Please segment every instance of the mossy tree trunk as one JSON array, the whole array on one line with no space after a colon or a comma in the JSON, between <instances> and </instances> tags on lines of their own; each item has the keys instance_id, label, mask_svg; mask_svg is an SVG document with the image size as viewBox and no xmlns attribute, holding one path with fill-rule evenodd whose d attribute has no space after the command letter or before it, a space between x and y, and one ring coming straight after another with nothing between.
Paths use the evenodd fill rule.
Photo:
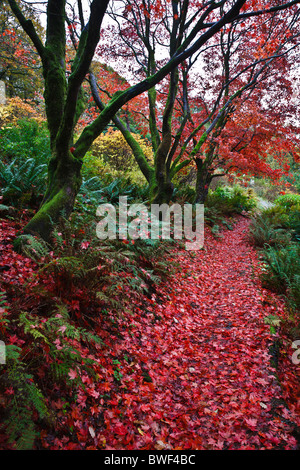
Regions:
<instances>
[{"instance_id":1,"label":"mossy tree trunk","mask_svg":"<svg viewBox=\"0 0 300 470\"><path fill-rule=\"evenodd\" d=\"M47 189L40 208L24 229L24 233L39 235L48 240L52 229L62 215L68 217L72 209L75 198L80 186L80 164L69 150L73 135L72 130L68 132L64 129L65 141L61 144L62 139L61 132L66 104L66 98L68 90L68 85L66 77L65 54L66 35L65 30L65 1L49 1L47 9L47 22L46 41L41 54L43 65L43 71L45 87L44 93L47 121L50 135L51 157L48 167L48 174Z\"/></svg>"},{"instance_id":2,"label":"mossy tree trunk","mask_svg":"<svg viewBox=\"0 0 300 470\"><path fill-rule=\"evenodd\" d=\"M33 234L38 235L48 241L52 230L61 217L68 217L73 209L75 200L81 185L81 175L82 159L76 153L73 143L73 134L75 125L84 108L83 104L82 83L87 73L99 40L101 23L109 1L94 1L91 7L91 13L89 23L82 32L69 77L67 79L66 66L66 36L65 25L66 15L65 11L66 5L66 0L49 0L47 4L47 19L46 40L44 45L38 36L30 20L26 19L16 1L9 0L11 8L22 26L33 42L42 60L44 81L45 85L44 93L47 121L50 135L51 157L48 167L48 173L47 188L40 208L22 231L26 234Z\"/></svg>"},{"instance_id":3,"label":"mossy tree trunk","mask_svg":"<svg viewBox=\"0 0 300 470\"><path fill-rule=\"evenodd\" d=\"M41 236L45 241L50 241L50 235L55 225L61 217L68 218L73 209L76 197L80 189L81 183L81 170L82 162L74 157L71 152L61 153L57 150L54 150L48 168L48 180L47 189L40 208L34 216L24 228L23 231L25 234L29 234Z\"/></svg>"},{"instance_id":4,"label":"mossy tree trunk","mask_svg":"<svg viewBox=\"0 0 300 470\"><path fill-rule=\"evenodd\" d=\"M163 118L162 135L160 139L154 121L151 124L155 137L153 141L155 145L155 168L149 169L137 147L140 164L147 176L150 186L156 190L157 197L167 201L171 198L172 192L171 180L176 173L187 162L171 161L172 151L170 147L171 122L178 79L177 67L199 49L225 25L232 22L238 15L246 0L236 0L232 7L214 23L204 27L205 12L187 36L183 38L189 2L185 2L185 14L177 15L178 2L171 2L174 9L174 21L171 36L172 48L169 61L154 71L151 69L147 78L123 91L117 92L95 120L84 129L74 145L73 136L74 127L82 109L81 90L82 84L89 71L99 39L102 21L110 0L93 0L90 4L90 15L88 23L84 27L82 14L81 22L83 27L72 66L71 74L67 75L66 64L66 35L65 31L66 11L66 0L47 0L47 24L45 45L38 35L32 21L27 19L22 10L22 3L15 0L8 0L11 9L22 27L33 43L42 61L45 86L45 99L47 118L51 141L52 158L49 164L48 187L40 209L25 228L23 232L36 233L49 240L52 227L63 214L67 218L72 210L75 198L79 190L81 181L80 172L82 160L93 142L97 138L120 109L133 98L149 90L151 98L155 102L155 93L153 87L170 73L171 79L167 104ZM212 10L218 6L212 6ZM71 152L70 147L74 147Z\"/></svg>"}]
</instances>

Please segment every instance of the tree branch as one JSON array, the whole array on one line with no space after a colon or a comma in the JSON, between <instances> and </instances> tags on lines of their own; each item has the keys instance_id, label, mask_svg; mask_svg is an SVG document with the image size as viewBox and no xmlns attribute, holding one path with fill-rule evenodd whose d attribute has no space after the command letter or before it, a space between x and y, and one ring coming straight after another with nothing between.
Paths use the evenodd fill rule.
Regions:
<instances>
[{"instance_id":1,"label":"tree branch","mask_svg":"<svg viewBox=\"0 0 300 470\"><path fill-rule=\"evenodd\" d=\"M26 19L26 18L15 0L8 0L11 9L14 14L22 27L33 43L38 53L43 61L45 49L43 44L37 33L31 20Z\"/></svg>"},{"instance_id":2,"label":"tree branch","mask_svg":"<svg viewBox=\"0 0 300 470\"><path fill-rule=\"evenodd\" d=\"M123 122L121 118L115 115L112 120L116 126L121 132L127 143L130 147L132 151L136 161L138 164L140 169L148 182L150 183L154 170L150 167L138 142L127 128L125 123ZM105 107L105 106L100 97L98 91L97 83L94 75L91 70L89 74L89 79L92 95L95 102L101 112Z\"/></svg>"}]
</instances>

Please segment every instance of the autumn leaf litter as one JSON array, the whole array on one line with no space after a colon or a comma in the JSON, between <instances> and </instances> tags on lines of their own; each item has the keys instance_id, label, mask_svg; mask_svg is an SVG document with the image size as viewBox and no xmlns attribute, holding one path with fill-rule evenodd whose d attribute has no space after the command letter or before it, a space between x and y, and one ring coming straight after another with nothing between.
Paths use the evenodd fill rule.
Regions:
<instances>
[{"instance_id":1,"label":"autumn leaf litter","mask_svg":"<svg viewBox=\"0 0 300 470\"><path fill-rule=\"evenodd\" d=\"M296 402L288 407L283 400L283 392L271 360L270 347L275 339L264 319L271 314L284 315L284 305L282 300L261 288L257 275L259 268L257 253L246 241L248 219L240 218L232 231L225 231L221 239L214 238L209 232L205 233L205 249L192 253L174 248L169 261L175 260L180 266L178 272L168 280L160 291L141 302L133 296L130 303L135 305L132 314L118 318L117 334L105 328L97 332L103 339L106 346L100 350L97 358L96 379L83 373L81 378L85 386L77 390L76 401L71 404L67 414L63 413L63 399L49 398L50 405L57 414L58 424L57 434L46 430L41 432L41 446L50 449L221 449L296 449L298 444L294 436L295 426L299 425L299 409ZM3 278L21 284L32 269L32 262L11 251L7 254L8 245L3 245L3 237L1 243L2 254L1 265ZM9 223L3 221L2 229L8 240L13 238L15 231ZM70 369L69 374L70 380L75 379L79 371Z\"/></svg>"}]
</instances>

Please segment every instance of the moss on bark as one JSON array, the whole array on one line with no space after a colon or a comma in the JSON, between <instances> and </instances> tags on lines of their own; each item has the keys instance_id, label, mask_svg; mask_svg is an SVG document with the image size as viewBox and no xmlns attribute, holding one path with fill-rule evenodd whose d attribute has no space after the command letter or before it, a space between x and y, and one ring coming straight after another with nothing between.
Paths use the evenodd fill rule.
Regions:
<instances>
[{"instance_id":1,"label":"moss on bark","mask_svg":"<svg viewBox=\"0 0 300 470\"><path fill-rule=\"evenodd\" d=\"M61 217L68 218L72 211L76 197L80 189L81 183L81 171L82 161L77 159L70 152L63 157L60 155L54 154L49 165L48 176L48 187L41 206L39 210L24 228L23 233L41 236L45 241L49 242L51 237L51 233L54 227L59 221Z\"/></svg>"}]
</instances>

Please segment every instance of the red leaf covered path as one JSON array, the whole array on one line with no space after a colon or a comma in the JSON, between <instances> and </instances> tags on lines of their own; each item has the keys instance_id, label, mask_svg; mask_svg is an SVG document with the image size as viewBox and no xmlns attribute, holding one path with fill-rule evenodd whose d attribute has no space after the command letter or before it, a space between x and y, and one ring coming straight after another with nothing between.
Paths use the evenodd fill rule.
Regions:
<instances>
[{"instance_id":1,"label":"red leaf covered path","mask_svg":"<svg viewBox=\"0 0 300 470\"><path fill-rule=\"evenodd\" d=\"M84 389L78 390L76 403L71 404L66 415L64 397L50 399L50 405L57 415L58 433L42 431L42 447L50 449L122 449L296 449L298 444L292 433L300 420L295 406L284 407L282 391L276 378L276 370L271 366L269 349L274 340L264 318L271 314L281 315L284 307L279 299L262 289L255 274L258 264L256 251L245 240L249 221L241 218L232 231L225 232L219 241L206 232L204 250L192 253L174 250L173 257L181 265L178 273L170 279L161 292L159 298L145 299L143 307L137 301L133 315L118 318L116 332L104 326L98 333L107 345L98 352L97 380L83 374ZM70 371L70 379L76 376L76 371Z\"/></svg>"},{"instance_id":2,"label":"red leaf covered path","mask_svg":"<svg viewBox=\"0 0 300 470\"><path fill-rule=\"evenodd\" d=\"M193 258L186 252L180 252L179 260L182 270L169 288L168 300L159 306L154 302L144 313L138 310L133 326L124 330L124 341L120 344L119 357L124 349L132 358L132 380L126 384L126 390L120 391L122 418L118 407L104 412L105 420L115 437L110 443L117 448L198 449L231 449L294 448L296 444L286 420L296 420L283 405L277 406L274 415L274 405L280 401L281 392L274 376L275 371L271 366L268 350L272 340L268 326L263 322L264 317L282 307L279 303L262 307L263 291L253 279L253 267L257 262L257 256L244 239L248 222L242 219L232 231L227 231L224 238L218 242L207 234L204 249ZM139 382L141 363L153 382ZM153 324L150 312L161 317L162 321ZM134 432L137 426L139 433Z\"/></svg>"}]
</instances>

